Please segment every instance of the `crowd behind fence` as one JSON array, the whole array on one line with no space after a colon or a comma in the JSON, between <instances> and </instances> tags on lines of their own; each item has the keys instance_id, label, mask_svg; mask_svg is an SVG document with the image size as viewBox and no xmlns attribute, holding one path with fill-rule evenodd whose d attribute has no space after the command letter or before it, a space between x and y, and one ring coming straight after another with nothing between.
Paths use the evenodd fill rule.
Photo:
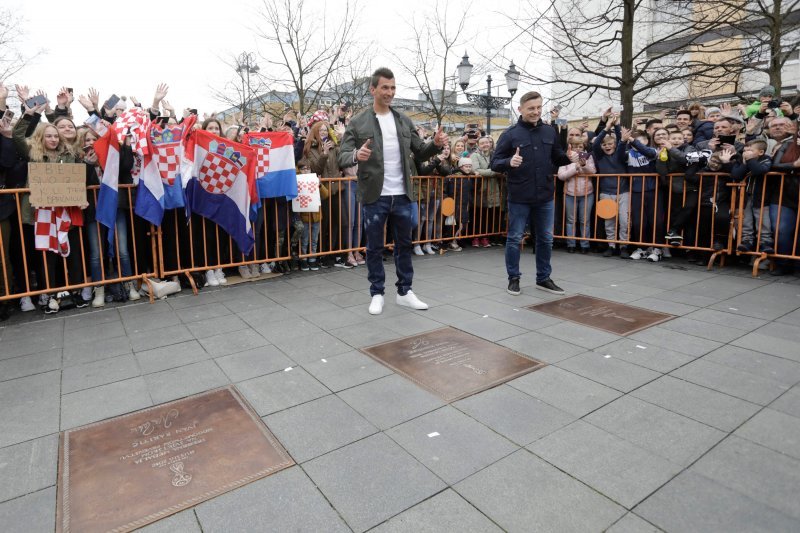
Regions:
<instances>
[{"instance_id":1,"label":"crowd behind fence","mask_svg":"<svg viewBox=\"0 0 800 533\"><path fill-rule=\"evenodd\" d=\"M2 197L12 196L16 211L2 222L0 237L0 301L80 290L89 287L117 287L106 295L114 299L127 299L142 286L153 299L152 282L178 275L196 291L202 278L191 274L212 270L245 267L254 275L308 265L332 255L341 266L344 258L362 257L361 216L355 193L355 177L321 179L329 193L323 201L318 227L303 222L286 199L262 199L253 225L257 243L250 255L244 256L221 227L195 214L187 218L183 210L169 210L159 228L134 215L132 207L120 208L112 240L106 238L106 229L93 219L68 230L70 253L64 257L51 251L36 250L33 226L23 219L21 207L29 189L0 189ZM555 202L554 239L565 243L568 251L586 252L592 244L605 246L604 255L659 260L665 255L683 255L712 267L717 258L752 256L754 277L762 260L798 261L800 230L796 186L789 186L790 176L772 172L765 177L757 205L748 205L754 197L746 192L747 185L722 174L701 174L696 189L675 183L679 176L670 175L660 180L657 174L617 175L596 174L587 176L597 192L599 180L614 180L616 194L595 194L587 189L574 197L554 176ZM461 250L459 243L477 246L499 245L506 231L506 195L503 177L467 176L415 176L413 198L418 222L414 236L415 253L442 253ZM120 205L133 206L134 185L120 185L120 193L129 199ZM680 226L680 247L666 238L669 229ZM754 248L742 247L748 225L752 228ZM96 204L98 187L87 187L87 194ZM387 245L391 247L391 231L387 231Z\"/></svg>"}]
</instances>

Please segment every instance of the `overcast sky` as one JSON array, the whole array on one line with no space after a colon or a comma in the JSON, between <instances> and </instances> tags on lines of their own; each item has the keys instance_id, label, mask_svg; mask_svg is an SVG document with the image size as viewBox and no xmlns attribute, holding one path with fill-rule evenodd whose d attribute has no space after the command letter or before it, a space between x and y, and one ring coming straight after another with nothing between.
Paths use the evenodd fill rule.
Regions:
<instances>
[{"instance_id":1,"label":"overcast sky","mask_svg":"<svg viewBox=\"0 0 800 533\"><path fill-rule=\"evenodd\" d=\"M53 102L58 88L63 85L73 87L76 95L85 94L89 86L98 88L103 102L111 93L136 96L145 106L150 104L155 86L162 80L171 86L168 99L177 110L196 106L202 113L228 107L214 98L212 88L220 88L235 75L222 60L245 50L252 51L265 46L254 36L260 0L228 0L216 3L193 3L141 0L126 6L98 0L86 0L72 4L47 0L3 0L4 6L24 18L24 36L18 47L28 56L41 49L41 56L4 84L23 83L34 89L43 88ZM485 91L485 73L492 73L495 83L502 82L510 58L522 67L535 68L536 55L530 52L530 40L514 39L515 29L506 15L513 16L531 2L502 2L503 14L486 10L500 8L500 3L472 2L462 45L449 61L454 70L465 48L476 68L469 91ZM361 5L360 42L372 44L363 51L373 57L372 67L387 65L395 71L400 95L415 98L418 92L407 87L413 83L387 51L408 45L410 31L404 21L415 12L419 18L432 11L435 1L407 0L393 4L365 1ZM343 3L332 0L306 0L332 18ZM455 22L468 3L450 0L448 20ZM487 67L488 60L483 57L505 49L506 61L498 60L504 67ZM74 105L77 118L86 116L77 101ZM259 58L261 70L272 68ZM497 94L508 95L504 87Z\"/></svg>"}]
</instances>

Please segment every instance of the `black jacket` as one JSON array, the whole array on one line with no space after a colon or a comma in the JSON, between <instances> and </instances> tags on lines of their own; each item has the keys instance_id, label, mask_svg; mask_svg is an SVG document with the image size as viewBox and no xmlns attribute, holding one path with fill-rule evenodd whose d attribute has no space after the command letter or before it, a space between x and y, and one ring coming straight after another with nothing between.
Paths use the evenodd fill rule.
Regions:
<instances>
[{"instance_id":1,"label":"black jacket","mask_svg":"<svg viewBox=\"0 0 800 533\"><path fill-rule=\"evenodd\" d=\"M771 204L780 205L796 211L798 210L798 194L800 194L800 169L793 166L793 163L783 163L781 160L791 143L784 143L776 153L773 159L772 170L774 172L784 173L783 186L783 194L780 193L780 187L781 179L774 176L770 178L770 182L775 185L770 187L769 195L769 200Z\"/></svg>"},{"instance_id":2,"label":"black jacket","mask_svg":"<svg viewBox=\"0 0 800 533\"><path fill-rule=\"evenodd\" d=\"M557 167L571 163L557 138L557 133L553 128L543 124L541 120L536 124L529 124L520 118L516 124L505 131L500 137L491 161L491 170L507 173L508 200L513 203L542 204L554 200L554 177ZM518 147L523 160L521 166L513 169L509 164Z\"/></svg>"}]
</instances>

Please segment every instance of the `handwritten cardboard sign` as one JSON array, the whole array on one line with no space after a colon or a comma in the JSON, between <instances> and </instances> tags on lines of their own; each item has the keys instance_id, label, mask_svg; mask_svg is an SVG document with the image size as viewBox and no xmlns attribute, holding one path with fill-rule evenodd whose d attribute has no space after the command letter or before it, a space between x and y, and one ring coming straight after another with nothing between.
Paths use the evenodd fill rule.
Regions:
<instances>
[{"instance_id":1,"label":"handwritten cardboard sign","mask_svg":"<svg viewBox=\"0 0 800 533\"><path fill-rule=\"evenodd\" d=\"M85 164L63 163L28 163L28 179L30 191L30 202L33 207L83 206L87 204L86 185L86 168Z\"/></svg>"}]
</instances>

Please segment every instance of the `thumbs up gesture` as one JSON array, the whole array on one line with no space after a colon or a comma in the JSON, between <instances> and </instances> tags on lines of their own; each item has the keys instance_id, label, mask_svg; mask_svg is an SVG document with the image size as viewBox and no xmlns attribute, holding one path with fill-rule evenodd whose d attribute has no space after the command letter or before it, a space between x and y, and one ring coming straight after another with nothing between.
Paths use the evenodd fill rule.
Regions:
<instances>
[{"instance_id":1,"label":"thumbs up gesture","mask_svg":"<svg viewBox=\"0 0 800 533\"><path fill-rule=\"evenodd\" d=\"M359 149L356 154L356 159L359 161L366 161L370 158L372 150L369 148L373 139L367 139L365 143Z\"/></svg>"},{"instance_id":2,"label":"thumbs up gesture","mask_svg":"<svg viewBox=\"0 0 800 533\"><path fill-rule=\"evenodd\" d=\"M441 125L440 125L434 137L434 144L438 147L442 147L446 146L449 142L449 138L447 134L443 130Z\"/></svg>"},{"instance_id":3,"label":"thumbs up gesture","mask_svg":"<svg viewBox=\"0 0 800 533\"><path fill-rule=\"evenodd\" d=\"M522 156L520 154L520 149L518 146L515 153L512 157L510 161L510 166L513 168L517 168L522 165L523 160Z\"/></svg>"}]
</instances>

